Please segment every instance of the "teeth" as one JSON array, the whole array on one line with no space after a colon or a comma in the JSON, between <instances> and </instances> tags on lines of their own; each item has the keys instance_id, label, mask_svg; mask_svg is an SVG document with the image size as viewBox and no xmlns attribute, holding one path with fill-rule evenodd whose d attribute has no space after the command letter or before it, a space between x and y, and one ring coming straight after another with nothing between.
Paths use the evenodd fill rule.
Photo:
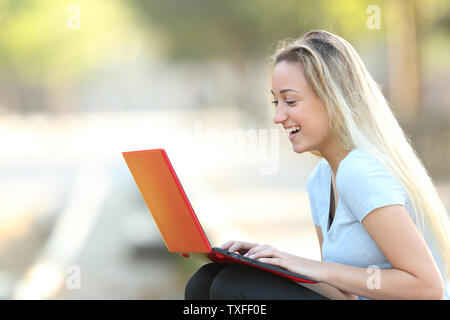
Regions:
<instances>
[{"instance_id":1,"label":"teeth","mask_svg":"<svg viewBox=\"0 0 450 320\"><path fill-rule=\"evenodd\" d=\"M289 133L290 133L296 130L301 130L299 126L295 126L297 127L292 127L285 130Z\"/></svg>"}]
</instances>

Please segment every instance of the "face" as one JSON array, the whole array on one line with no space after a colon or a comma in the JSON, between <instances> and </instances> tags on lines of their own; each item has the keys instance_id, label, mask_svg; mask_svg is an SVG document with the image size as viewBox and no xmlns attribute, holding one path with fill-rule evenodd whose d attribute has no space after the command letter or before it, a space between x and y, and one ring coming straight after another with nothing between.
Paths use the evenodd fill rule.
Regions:
<instances>
[{"instance_id":1,"label":"face","mask_svg":"<svg viewBox=\"0 0 450 320\"><path fill-rule=\"evenodd\" d=\"M290 133L289 138L296 153L319 150L325 147L329 142L329 136L328 115L325 107L313 91L303 74L303 67L299 64L282 61L275 66L272 73L272 93L274 98L275 112L273 120L275 124L280 124L286 129L297 127L301 129L296 133Z\"/></svg>"}]
</instances>

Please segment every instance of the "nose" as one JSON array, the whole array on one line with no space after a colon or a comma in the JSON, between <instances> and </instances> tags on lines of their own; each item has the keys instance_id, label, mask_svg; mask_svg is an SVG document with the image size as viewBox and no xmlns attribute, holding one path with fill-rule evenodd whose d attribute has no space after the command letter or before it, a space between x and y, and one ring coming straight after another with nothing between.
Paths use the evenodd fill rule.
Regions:
<instances>
[{"instance_id":1,"label":"nose","mask_svg":"<svg viewBox=\"0 0 450 320\"><path fill-rule=\"evenodd\" d=\"M275 110L275 113L273 118L273 122L276 124L281 124L287 120L287 115L285 111L283 109L281 105L278 105Z\"/></svg>"}]
</instances>

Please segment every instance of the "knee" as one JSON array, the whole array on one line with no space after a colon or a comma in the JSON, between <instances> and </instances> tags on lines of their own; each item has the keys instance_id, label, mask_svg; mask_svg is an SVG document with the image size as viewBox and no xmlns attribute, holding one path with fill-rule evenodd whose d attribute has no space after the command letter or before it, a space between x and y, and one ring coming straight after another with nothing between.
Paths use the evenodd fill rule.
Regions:
<instances>
[{"instance_id":1,"label":"knee","mask_svg":"<svg viewBox=\"0 0 450 320\"><path fill-rule=\"evenodd\" d=\"M209 292L211 284L217 274L224 266L220 264L214 263L208 263L199 268L194 274L188 281L185 288L185 299L188 300L209 299Z\"/></svg>"},{"instance_id":2,"label":"knee","mask_svg":"<svg viewBox=\"0 0 450 320\"><path fill-rule=\"evenodd\" d=\"M251 276L251 272L250 268L242 265L236 264L231 264L222 270L216 277L212 283L210 289L210 300L227 300L246 299L247 291L245 288L246 284L246 280Z\"/></svg>"}]
</instances>

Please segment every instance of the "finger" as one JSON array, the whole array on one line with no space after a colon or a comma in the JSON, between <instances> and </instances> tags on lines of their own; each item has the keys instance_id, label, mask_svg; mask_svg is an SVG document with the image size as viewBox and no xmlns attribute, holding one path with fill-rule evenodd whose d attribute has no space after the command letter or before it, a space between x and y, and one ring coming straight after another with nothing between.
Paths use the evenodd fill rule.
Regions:
<instances>
[{"instance_id":1,"label":"finger","mask_svg":"<svg viewBox=\"0 0 450 320\"><path fill-rule=\"evenodd\" d=\"M272 257L270 258L262 258L258 259L258 261L280 267L284 269L285 269L282 259L278 257Z\"/></svg>"},{"instance_id":2,"label":"finger","mask_svg":"<svg viewBox=\"0 0 450 320\"><path fill-rule=\"evenodd\" d=\"M257 246L259 245L256 243L242 242L242 246L240 250L239 251L240 254L245 255L249 252L248 251Z\"/></svg>"},{"instance_id":3,"label":"finger","mask_svg":"<svg viewBox=\"0 0 450 320\"><path fill-rule=\"evenodd\" d=\"M248 256L250 257L248 258L255 259L270 257L274 257L278 255L276 255L276 250L273 248L271 247L267 248L267 247L254 253Z\"/></svg>"},{"instance_id":4,"label":"finger","mask_svg":"<svg viewBox=\"0 0 450 320\"><path fill-rule=\"evenodd\" d=\"M247 252L245 256L247 257L251 257L249 256L255 254L258 252L262 250L264 250L270 247L271 246L269 246L265 244L261 245L258 245L252 248Z\"/></svg>"},{"instance_id":5,"label":"finger","mask_svg":"<svg viewBox=\"0 0 450 320\"><path fill-rule=\"evenodd\" d=\"M230 240L226 242L219 246L219 248L226 250L228 250L229 247L230 249L230 245L231 246L237 241L233 240Z\"/></svg>"},{"instance_id":6,"label":"finger","mask_svg":"<svg viewBox=\"0 0 450 320\"><path fill-rule=\"evenodd\" d=\"M234 247L232 246L227 250L231 252L236 252L240 254L244 254L248 252L248 250L258 245L259 244L246 242L241 241L237 241L232 245L237 245Z\"/></svg>"},{"instance_id":7,"label":"finger","mask_svg":"<svg viewBox=\"0 0 450 320\"><path fill-rule=\"evenodd\" d=\"M238 241L233 244L233 245L229 247L228 251L232 252L234 252L232 253L237 252L242 248L243 244L240 242Z\"/></svg>"},{"instance_id":8,"label":"finger","mask_svg":"<svg viewBox=\"0 0 450 320\"><path fill-rule=\"evenodd\" d=\"M247 256L249 256L256 253L257 252L265 248L263 247L266 245L258 245L252 248L247 252Z\"/></svg>"}]
</instances>

